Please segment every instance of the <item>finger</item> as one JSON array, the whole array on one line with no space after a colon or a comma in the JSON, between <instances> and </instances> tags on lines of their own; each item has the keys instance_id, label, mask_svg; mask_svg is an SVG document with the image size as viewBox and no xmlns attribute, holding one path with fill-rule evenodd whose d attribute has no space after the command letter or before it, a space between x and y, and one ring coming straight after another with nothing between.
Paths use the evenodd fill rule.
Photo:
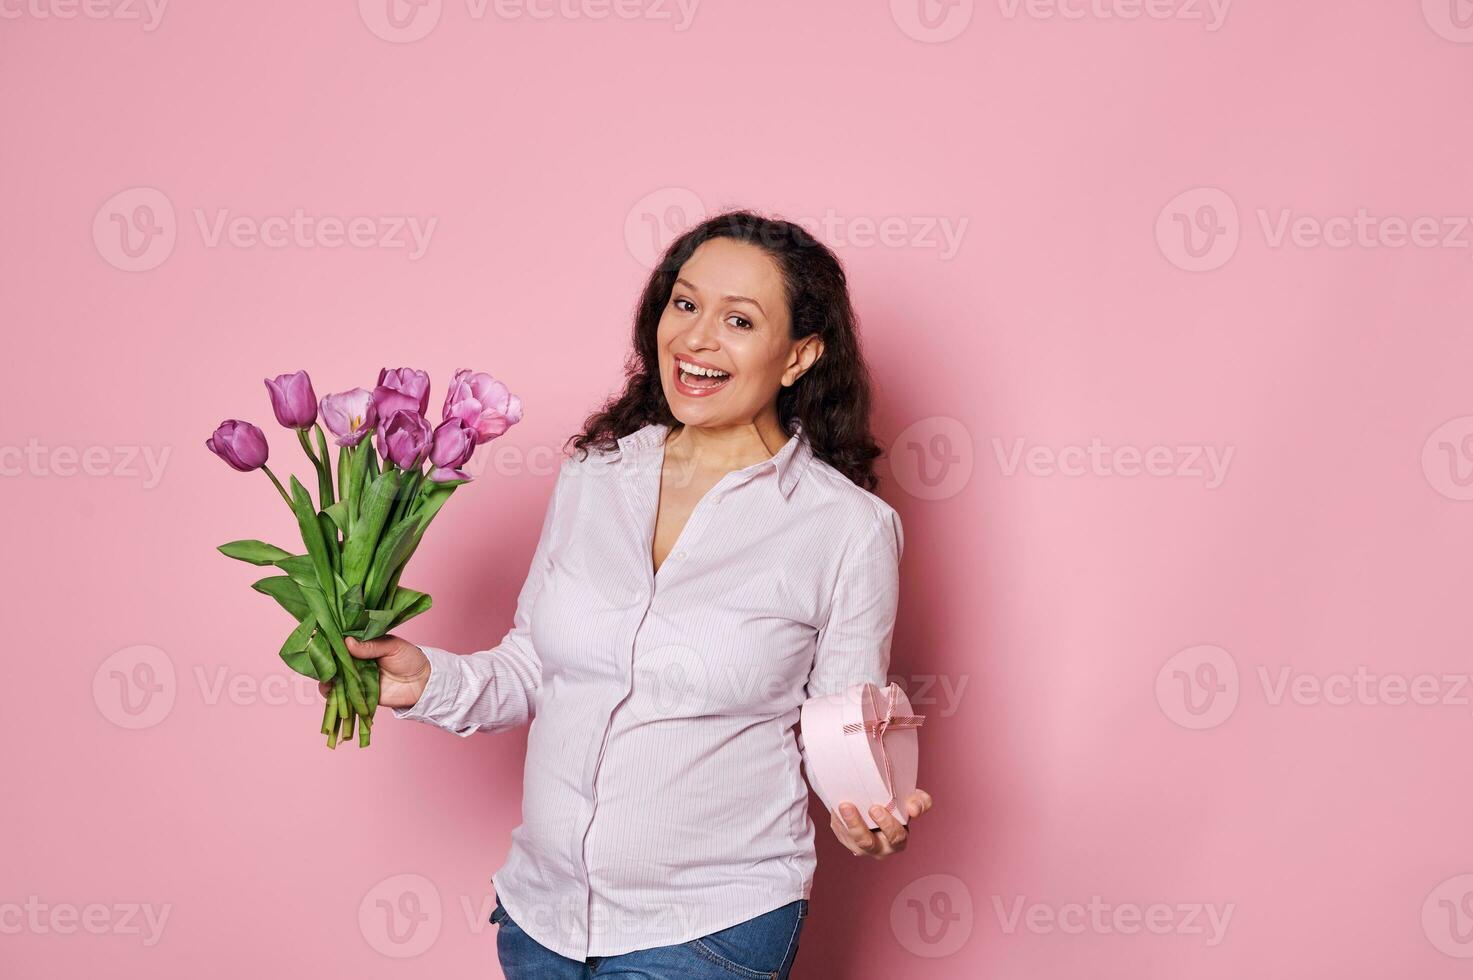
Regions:
<instances>
[{"instance_id":1,"label":"finger","mask_svg":"<svg viewBox=\"0 0 1473 980\"><path fill-rule=\"evenodd\" d=\"M831 812L831 827L840 843L855 856L860 856L862 852L855 846L847 828L836 810Z\"/></svg>"},{"instance_id":2,"label":"finger","mask_svg":"<svg viewBox=\"0 0 1473 980\"><path fill-rule=\"evenodd\" d=\"M888 843L893 847L902 846L908 834L907 830L887 808L875 804L870 812L873 819L879 824L880 832Z\"/></svg>"},{"instance_id":3,"label":"finger","mask_svg":"<svg viewBox=\"0 0 1473 980\"><path fill-rule=\"evenodd\" d=\"M872 854L878 849L878 841L863 822L856 806L850 803L843 803L840 808L840 814L851 840L863 853Z\"/></svg>"},{"instance_id":4,"label":"finger","mask_svg":"<svg viewBox=\"0 0 1473 980\"><path fill-rule=\"evenodd\" d=\"M923 790L918 789L907 799L907 810L910 816L918 816L930 810L934 804L933 799L930 794Z\"/></svg>"},{"instance_id":5,"label":"finger","mask_svg":"<svg viewBox=\"0 0 1473 980\"><path fill-rule=\"evenodd\" d=\"M389 637L383 637L365 642L353 637L344 637L345 644L348 651L355 659L372 660L377 660L393 652L396 639Z\"/></svg>"}]
</instances>

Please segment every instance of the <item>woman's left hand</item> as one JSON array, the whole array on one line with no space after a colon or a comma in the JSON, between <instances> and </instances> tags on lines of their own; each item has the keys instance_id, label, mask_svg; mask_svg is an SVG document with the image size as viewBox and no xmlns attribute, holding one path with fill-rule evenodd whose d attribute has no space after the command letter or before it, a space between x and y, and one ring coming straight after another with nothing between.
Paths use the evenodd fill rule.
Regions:
<instances>
[{"instance_id":1,"label":"woman's left hand","mask_svg":"<svg viewBox=\"0 0 1473 980\"><path fill-rule=\"evenodd\" d=\"M879 825L877 832L868 829L856 806L844 801L831 816L831 825L838 839L856 856L865 855L882 859L905 849L909 834L908 825L903 825L889 811L878 805L872 806L870 815ZM931 794L918 789L904 802L909 824L933 807Z\"/></svg>"}]
</instances>

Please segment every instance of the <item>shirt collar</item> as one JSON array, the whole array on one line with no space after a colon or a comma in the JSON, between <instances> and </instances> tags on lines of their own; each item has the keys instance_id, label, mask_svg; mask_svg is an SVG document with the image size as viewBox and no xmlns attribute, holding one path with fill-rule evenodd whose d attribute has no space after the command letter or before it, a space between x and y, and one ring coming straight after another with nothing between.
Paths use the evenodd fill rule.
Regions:
<instances>
[{"instance_id":1,"label":"shirt collar","mask_svg":"<svg viewBox=\"0 0 1473 980\"><path fill-rule=\"evenodd\" d=\"M793 420L794 433L771 459L753 465L752 469L772 468L777 474L776 486L785 498L789 496L801 476L813 459L813 452L800 420ZM638 453L660 447L671 427L663 423L651 423L618 439L617 444L621 454Z\"/></svg>"}]
</instances>

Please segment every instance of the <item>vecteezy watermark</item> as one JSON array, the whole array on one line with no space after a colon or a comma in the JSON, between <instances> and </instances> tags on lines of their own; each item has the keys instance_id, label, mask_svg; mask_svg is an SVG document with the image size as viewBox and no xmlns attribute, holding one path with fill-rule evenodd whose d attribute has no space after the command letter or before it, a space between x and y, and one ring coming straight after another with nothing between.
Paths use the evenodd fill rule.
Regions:
<instances>
[{"instance_id":1,"label":"vecteezy watermark","mask_svg":"<svg viewBox=\"0 0 1473 980\"><path fill-rule=\"evenodd\" d=\"M1184 728L1200 730L1219 726L1229 718L1237 706L1239 695L1239 676L1236 662L1229 652L1222 647L1204 644L1179 651L1165 662L1158 672L1155 683L1155 692L1158 704L1168 718Z\"/></svg>"},{"instance_id":2,"label":"vecteezy watermark","mask_svg":"<svg viewBox=\"0 0 1473 980\"><path fill-rule=\"evenodd\" d=\"M918 957L936 959L954 955L965 945L975 927L974 905L970 891L963 880L951 874L931 874L915 880L900 891L891 903L890 924L892 933L903 949Z\"/></svg>"},{"instance_id":3,"label":"vecteezy watermark","mask_svg":"<svg viewBox=\"0 0 1473 980\"><path fill-rule=\"evenodd\" d=\"M1428 250L1473 250L1473 217L1462 215L1378 215L1363 207L1350 212L1326 215L1310 214L1290 207L1255 208L1255 224L1267 249L1394 250L1409 248ZM1203 272L1221 268L1236 254L1243 232L1239 211L1232 197L1219 187L1197 187L1175 196L1158 214L1155 231L1158 248L1168 261L1186 271Z\"/></svg>"},{"instance_id":4,"label":"vecteezy watermark","mask_svg":"<svg viewBox=\"0 0 1473 980\"><path fill-rule=\"evenodd\" d=\"M173 908L172 903L164 904L120 902L114 903L48 903L31 894L24 903L0 901L0 935L49 935L70 936L80 931L92 935L139 936L144 947L153 947L159 942Z\"/></svg>"},{"instance_id":5,"label":"vecteezy watermark","mask_svg":"<svg viewBox=\"0 0 1473 980\"><path fill-rule=\"evenodd\" d=\"M1258 664L1252 672L1266 707L1342 707L1355 706L1381 708L1428 707L1473 708L1473 673L1379 671L1361 663L1346 670L1319 673L1299 670L1291 665ZM1178 652L1163 665L1156 677L1156 698L1164 714L1175 723L1189 729L1209 729L1225 723L1236 708L1245 690L1235 658L1220 646L1198 645Z\"/></svg>"},{"instance_id":6,"label":"vecteezy watermark","mask_svg":"<svg viewBox=\"0 0 1473 980\"><path fill-rule=\"evenodd\" d=\"M1452 500L1463 501L1473 500L1473 416L1463 416L1446 421L1430 434L1422 446L1421 461L1424 474L1430 485L1440 494Z\"/></svg>"},{"instance_id":7,"label":"vecteezy watermark","mask_svg":"<svg viewBox=\"0 0 1473 980\"><path fill-rule=\"evenodd\" d=\"M601 22L606 20L641 21L670 25L675 32L684 32L690 29L701 0L464 0L467 19L477 22L486 20L543 22L552 20ZM383 40L395 43L411 43L427 37L440 24L445 6L443 0L358 0L360 18L371 33Z\"/></svg>"},{"instance_id":8,"label":"vecteezy watermark","mask_svg":"<svg viewBox=\"0 0 1473 980\"><path fill-rule=\"evenodd\" d=\"M193 223L205 248L340 249L404 251L411 262L424 257L438 223L438 217L401 214L364 214L348 216L309 213L299 206L286 213L259 216L236 213L230 208L192 208ZM114 267L130 272L147 271L160 265L172 255L179 233L175 209L168 196L154 187L133 187L115 194L102 204L93 218L93 241L100 255Z\"/></svg>"},{"instance_id":9,"label":"vecteezy watermark","mask_svg":"<svg viewBox=\"0 0 1473 980\"><path fill-rule=\"evenodd\" d=\"M903 33L916 40L926 43L942 43L952 40L964 32L971 23L975 10L975 0L889 0L892 18Z\"/></svg>"},{"instance_id":10,"label":"vecteezy watermark","mask_svg":"<svg viewBox=\"0 0 1473 980\"><path fill-rule=\"evenodd\" d=\"M1167 20L1203 24L1206 32L1217 32L1224 25L1232 0L997 0L999 10L1005 19L1012 20L1022 17L1035 20L1102 21Z\"/></svg>"},{"instance_id":11,"label":"vecteezy watermark","mask_svg":"<svg viewBox=\"0 0 1473 980\"><path fill-rule=\"evenodd\" d=\"M47 446L33 436L24 446L0 445L0 478L70 478L78 476L140 480L144 490L158 487L173 447L133 446L69 445Z\"/></svg>"},{"instance_id":12,"label":"vecteezy watermark","mask_svg":"<svg viewBox=\"0 0 1473 980\"><path fill-rule=\"evenodd\" d=\"M369 946L382 955L393 958L408 958L420 955L433 946L441 931L443 918L441 896L434 882L421 875L405 873L392 876L377 883L365 893L359 904L358 917L360 931Z\"/></svg>"},{"instance_id":13,"label":"vecteezy watermark","mask_svg":"<svg viewBox=\"0 0 1473 980\"><path fill-rule=\"evenodd\" d=\"M1030 445L1020 436L1007 445L1002 439L993 437L992 442L994 456L1003 477L1011 477L1023 472L1036 477L1141 477L1202 480L1207 490L1218 489L1225 481L1236 447L1190 444L1174 445L1158 444L1142 447L1130 445L1109 446L1096 436L1086 445L1051 446L1036 444Z\"/></svg>"},{"instance_id":14,"label":"vecteezy watermark","mask_svg":"<svg viewBox=\"0 0 1473 980\"><path fill-rule=\"evenodd\" d=\"M156 646L136 645L114 652L101 663L93 675L93 698L102 716L123 729L142 730L164 723L178 703L182 687L206 707L279 707L294 705L321 709L322 700L315 680L285 669L254 674L240 672L227 665L194 666L188 675L189 683L181 685L173 660L166 652Z\"/></svg>"},{"instance_id":15,"label":"vecteezy watermark","mask_svg":"<svg viewBox=\"0 0 1473 980\"><path fill-rule=\"evenodd\" d=\"M1456 43L1473 43L1473 5L1466 0L1422 0L1423 15L1428 25L1438 36Z\"/></svg>"},{"instance_id":16,"label":"vecteezy watermark","mask_svg":"<svg viewBox=\"0 0 1473 980\"><path fill-rule=\"evenodd\" d=\"M1433 888L1425 898L1421 912L1422 924L1425 936L1435 949L1453 958L1473 958L1473 874L1465 873L1448 878Z\"/></svg>"},{"instance_id":17,"label":"vecteezy watermark","mask_svg":"<svg viewBox=\"0 0 1473 980\"><path fill-rule=\"evenodd\" d=\"M72 20L80 18L91 20L109 20L123 22L137 22L145 33L157 30L170 0L0 0L0 20L32 19L37 20Z\"/></svg>"},{"instance_id":18,"label":"vecteezy watermark","mask_svg":"<svg viewBox=\"0 0 1473 980\"><path fill-rule=\"evenodd\" d=\"M930 500L946 499L960 493L970 482L974 468L974 451L972 437L966 426L955 418L937 416L920 419L908 425L892 440L885 457L894 478L902 490L919 499Z\"/></svg>"},{"instance_id":19,"label":"vecteezy watermark","mask_svg":"<svg viewBox=\"0 0 1473 980\"><path fill-rule=\"evenodd\" d=\"M821 215L778 216L803 228L816 239L834 248L853 249L883 248L934 251L941 261L949 261L957 255L970 222L966 216L931 215L927 214L847 215L828 207ZM653 268L676 237L708 216L707 208L698 194L688 188L666 187L647 193L626 212L624 230L626 246L632 256L646 268Z\"/></svg>"},{"instance_id":20,"label":"vecteezy watermark","mask_svg":"<svg viewBox=\"0 0 1473 980\"><path fill-rule=\"evenodd\" d=\"M1143 933L1159 936L1202 936L1205 947L1215 947L1224 940L1237 903L1159 902L1144 904L1132 902L1109 902L1099 895L1093 895L1088 902L1068 902L1057 904L1028 900L1026 896L1016 895L1005 899L994 894L990 902L1002 932L1010 936L1022 931L1037 935L1139 935Z\"/></svg>"},{"instance_id":21,"label":"vecteezy watermark","mask_svg":"<svg viewBox=\"0 0 1473 980\"><path fill-rule=\"evenodd\" d=\"M124 729L135 730L150 728L162 721L171 712L177 693L177 681L172 659L160 648L148 645L136 645L117 650L100 664L93 676L93 698L100 712L107 720Z\"/></svg>"}]
</instances>

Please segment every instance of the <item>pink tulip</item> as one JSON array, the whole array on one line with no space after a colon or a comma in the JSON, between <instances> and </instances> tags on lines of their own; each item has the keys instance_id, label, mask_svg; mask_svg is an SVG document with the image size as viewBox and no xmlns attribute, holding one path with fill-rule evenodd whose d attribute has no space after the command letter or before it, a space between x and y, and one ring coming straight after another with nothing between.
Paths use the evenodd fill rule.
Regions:
<instances>
[{"instance_id":1,"label":"pink tulip","mask_svg":"<svg viewBox=\"0 0 1473 980\"><path fill-rule=\"evenodd\" d=\"M296 429L307 429L313 425L317 417L317 403L309 376L304 370L280 375L273 379L266 379L265 383L270 394L273 410L278 421L284 427Z\"/></svg>"},{"instance_id":2,"label":"pink tulip","mask_svg":"<svg viewBox=\"0 0 1473 980\"><path fill-rule=\"evenodd\" d=\"M411 411L400 410L394 412L379 429L376 438L376 444L380 455L402 469L409 470L418 469L428 454L433 436L429 423L423 416Z\"/></svg>"},{"instance_id":3,"label":"pink tulip","mask_svg":"<svg viewBox=\"0 0 1473 980\"><path fill-rule=\"evenodd\" d=\"M333 433L337 446L355 447L377 423L378 416L372 392L362 388L355 389L326 396L321 400L320 408L323 421L329 431Z\"/></svg>"},{"instance_id":4,"label":"pink tulip","mask_svg":"<svg viewBox=\"0 0 1473 980\"><path fill-rule=\"evenodd\" d=\"M455 374L449 386L444 406L443 418L458 418L475 431L478 445L503 434L522 418L522 405L519 397L512 395L504 384L486 373L460 369Z\"/></svg>"},{"instance_id":5,"label":"pink tulip","mask_svg":"<svg viewBox=\"0 0 1473 980\"><path fill-rule=\"evenodd\" d=\"M429 474L429 479L438 482L472 479L461 468L472 456L476 447L476 432L461 419L453 417L448 419L435 429L429 458L433 468Z\"/></svg>"},{"instance_id":6,"label":"pink tulip","mask_svg":"<svg viewBox=\"0 0 1473 980\"><path fill-rule=\"evenodd\" d=\"M427 373L412 368L386 369L381 369L377 386L373 392L373 396L379 419L385 420L400 410L416 412L422 416L426 414L429 400L430 381Z\"/></svg>"},{"instance_id":7,"label":"pink tulip","mask_svg":"<svg viewBox=\"0 0 1473 980\"><path fill-rule=\"evenodd\" d=\"M209 449L238 471L247 472L263 467L268 458L269 448L263 431L253 424L238 420L225 420L205 443Z\"/></svg>"}]
</instances>

